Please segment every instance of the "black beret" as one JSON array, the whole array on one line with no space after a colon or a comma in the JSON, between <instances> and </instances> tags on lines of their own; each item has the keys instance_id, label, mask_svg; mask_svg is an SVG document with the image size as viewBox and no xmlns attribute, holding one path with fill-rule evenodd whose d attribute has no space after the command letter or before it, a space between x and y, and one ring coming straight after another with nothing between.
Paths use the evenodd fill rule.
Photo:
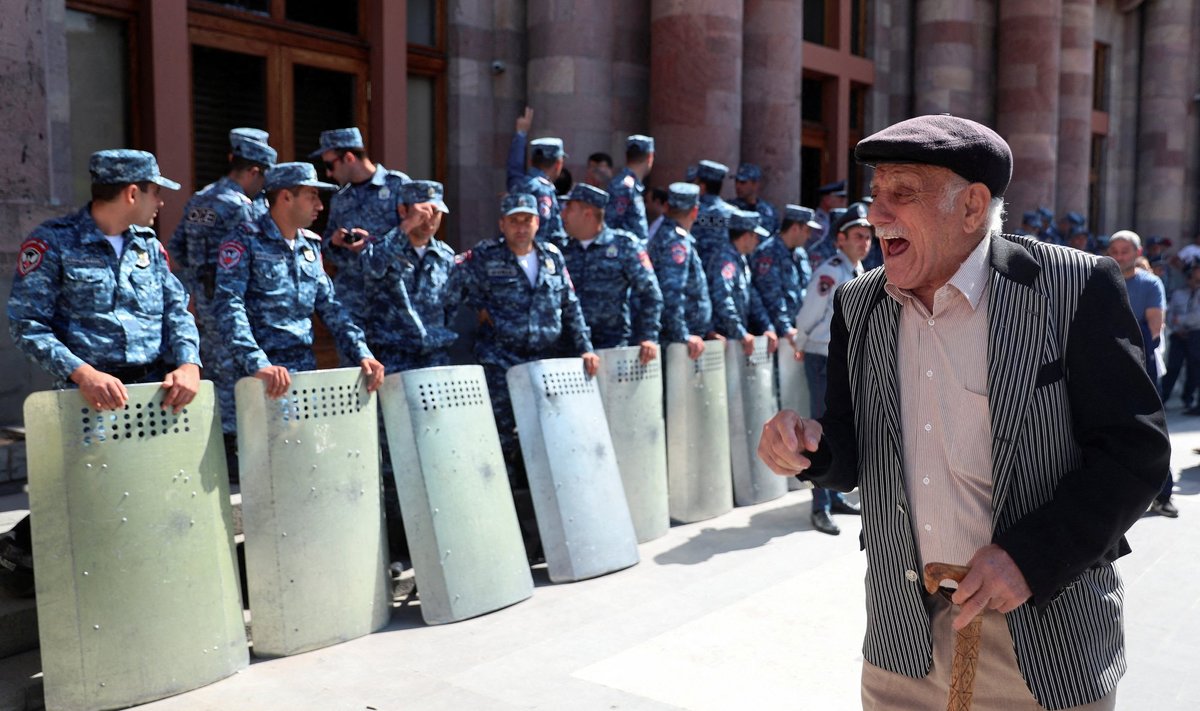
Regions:
<instances>
[{"instance_id":1,"label":"black beret","mask_svg":"<svg viewBox=\"0 0 1200 711\"><path fill-rule=\"evenodd\" d=\"M970 120L943 114L920 116L897 123L861 140L854 149L857 162L873 165L884 163L912 163L933 165L947 168L969 181L982 183L989 189L993 198L1002 196L1010 183L1012 172L1012 153L1006 141L990 128Z\"/></svg>"}]
</instances>

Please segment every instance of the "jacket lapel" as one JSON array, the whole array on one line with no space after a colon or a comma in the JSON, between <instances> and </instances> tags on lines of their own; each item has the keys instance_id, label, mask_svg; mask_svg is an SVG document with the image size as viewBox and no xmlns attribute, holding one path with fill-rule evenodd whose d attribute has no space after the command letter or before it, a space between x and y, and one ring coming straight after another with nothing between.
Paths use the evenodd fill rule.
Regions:
<instances>
[{"instance_id":1,"label":"jacket lapel","mask_svg":"<svg viewBox=\"0 0 1200 711\"><path fill-rule=\"evenodd\" d=\"M1031 400L1047 327L1048 303L1044 294L1036 288L1041 265L1024 248L1002 237L993 239L991 250L991 272L989 304L988 379L992 441L993 511L998 512L1003 505L1011 484L1013 456L1028 405Z\"/></svg>"},{"instance_id":2,"label":"jacket lapel","mask_svg":"<svg viewBox=\"0 0 1200 711\"><path fill-rule=\"evenodd\" d=\"M884 435L897 463L903 461L900 433L899 402L896 365L897 361L897 338L900 304L883 292L884 280L880 278L876 304L869 310L865 337L858 347L865 350L862 359L865 363L869 383L874 383L878 390L877 395L883 417ZM903 491L902 467L896 471Z\"/></svg>"}]
</instances>

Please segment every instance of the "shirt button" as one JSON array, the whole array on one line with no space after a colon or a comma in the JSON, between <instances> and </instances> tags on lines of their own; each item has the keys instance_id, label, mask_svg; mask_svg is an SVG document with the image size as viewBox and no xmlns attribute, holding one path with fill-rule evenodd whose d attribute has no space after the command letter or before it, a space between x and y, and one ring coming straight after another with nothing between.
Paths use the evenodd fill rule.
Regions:
<instances>
[{"instance_id":1,"label":"shirt button","mask_svg":"<svg viewBox=\"0 0 1200 711\"><path fill-rule=\"evenodd\" d=\"M932 530L932 526L929 524L925 524L924 526L924 530L928 532Z\"/></svg>"},{"instance_id":2,"label":"shirt button","mask_svg":"<svg viewBox=\"0 0 1200 711\"><path fill-rule=\"evenodd\" d=\"M906 570L905 575L906 580L910 582L917 582L918 578L917 573L913 570Z\"/></svg>"},{"instance_id":3,"label":"shirt button","mask_svg":"<svg viewBox=\"0 0 1200 711\"><path fill-rule=\"evenodd\" d=\"M932 428L930 424L925 424L923 429L927 432L930 432Z\"/></svg>"},{"instance_id":4,"label":"shirt button","mask_svg":"<svg viewBox=\"0 0 1200 711\"><path fill-rule=\"evenodd\" d=\"M933 375L933 371L931 370L927 370L926 372L926 376L930 379Z\"/></svg>"},{"instance_id":5,"label":"shirt button","mask_svg":"<svg viewBox=\"0 0 1200 711\"><path fill-rule=\"evenodd\" d=\"M931 318L931 319L928 320L928 325L933 326L935 325L935 320Z\"/></svg>"},{"instance_id":6,"label":"shirt button","mask_svg":"<svg viewBox=\"0 0 1200 711\"><path fill-rule=\"evenodd\" d=\"M930 483L930 478L926 477L922 480L925 485L929 485Z\"/></svg>"}]
</instances>

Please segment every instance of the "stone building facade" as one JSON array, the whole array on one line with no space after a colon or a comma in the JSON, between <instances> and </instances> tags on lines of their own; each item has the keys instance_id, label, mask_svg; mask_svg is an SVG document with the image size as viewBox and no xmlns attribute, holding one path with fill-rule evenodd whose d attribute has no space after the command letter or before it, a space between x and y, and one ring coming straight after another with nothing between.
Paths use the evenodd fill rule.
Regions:
<instances>
[{"instance_id":1,"label":"stone building facade","mask_svg":"<svg viewBox=\"0 0 1200 711\"><path fill-rule=\"evenodd\" d=\"M849 156L856 139L898 120L922 113L949 112L991 124L1011 142L1017 163L1008 206L1013 215L1038 206L1085 213L1096 233L1126 228L1186 241L1196 233L1200 158L1200 5L1189 0L618 0L594 4L565 0L357 0L335 3L289 0L18 0L0 23L0 147L10 164L0 179L0 299L7 299L18 244L38 222L80 204L87 153L117 143L155 151L166 174L185 184L160 214L160 235L174 231L187 195L218 175L224 151L220 138L233 122L267 127L283 159L304 158L320 128L354 123L363 127L371 155L386 166L445 182L450 208L445 238L462 248L495 234L496 203L504 188L504 162L516 117L527 103L536 109L533 136L560 135L567 142L567 167L580 178L587 155L605 150L620 164L626 134L655 135L658 151L650 185L666 185L701 158L757 162L765 169L764 196L775 202L813 201L817 185L844 177L858 197L870 178ZM2 338L0 345L0 424L19 423L21 399L47 381Z\"/></svg>"}]
</instances>

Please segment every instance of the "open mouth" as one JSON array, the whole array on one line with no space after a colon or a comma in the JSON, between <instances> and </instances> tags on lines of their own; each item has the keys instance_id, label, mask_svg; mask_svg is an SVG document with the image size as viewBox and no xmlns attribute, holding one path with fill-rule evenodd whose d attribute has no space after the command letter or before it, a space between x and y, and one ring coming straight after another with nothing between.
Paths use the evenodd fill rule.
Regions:
<instances>
[{"instance_id":1,"label":"open mouth","mask_svg":"<svg viewBox=\"0 0 1200 711\"><path fill-rule=\"evenodd\" d=\"M885 257L897 257L901 255L909 249L910 245L909 240L899 237L895 237L881 240Z\"/></svg>"}]
</instances>

